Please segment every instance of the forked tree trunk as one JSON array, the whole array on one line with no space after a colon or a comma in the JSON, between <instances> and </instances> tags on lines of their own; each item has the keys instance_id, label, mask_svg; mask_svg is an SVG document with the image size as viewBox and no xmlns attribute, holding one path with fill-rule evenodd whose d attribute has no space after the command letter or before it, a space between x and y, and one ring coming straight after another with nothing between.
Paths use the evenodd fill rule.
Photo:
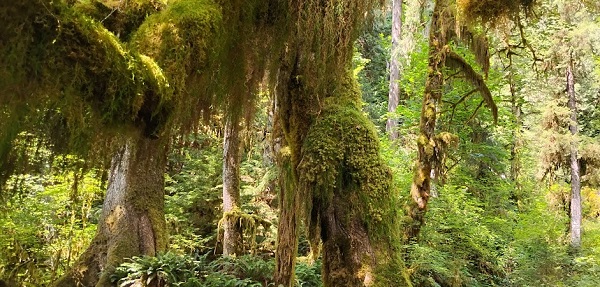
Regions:
<instances>
[{"instance_id":1,"label":"forked tree trunk","mask_svg":"<svg viewBox=\"0 0 600 287\"><path fill-rule=\"evenodd\" d=\"M164 173L166 162L166 145L159 140L155 140L141 137L130 138L112 159L108 187L101 214L96 235L91 244L71 270L55 283L55 287L88 286L104 287L113 286L110 281L110 276L116 267L127 258L144 255L153 256L166 249L167 241L166 227L164 215Z\"/></svg>"},{"instance_id":2,"label":"forked tree trunk","mask_svg":"<svg viewBox=\"0 0 600 287\"><path fill-rule=\"evenodd\" d=\"M395 113L395 112L399 104L399 91L400 67L399 58L400 58L402 26L402 0L393 0L392 15L392 42L390 64L390 76L388 104L388 110L389 116L386 123L386 130L389 135L391 141L398 138L398 132L397 128L399 120L390 114Z\"/></svg>"},{"instance_id":3,"label":"forked tree trunk","mask_svg":"<svg viewBox=\"0 0 600 287\"><path fill-rule=\"evenodd\" d=\"M571 111L569 129L572 135L570 146L571 183L570 221L571 246L575 248L579 248L581 244L581 223L582 219L581 208L581 186L579 165L578 158L578 142L576 138L578 132L577 119L577 112L576 97L574 85L573 63L572 58L566 71L567 82L568 106Z\"/></svg>"},{"instance_id":4,"label":"forked tree trunk","mask_svg":"<svg viewBox=\"0 0 600 287\"><path fill-rule=\"evenodd\" d=\"M430 195L432 166L434 158L434 141L437 113L437 108L441 99L444 80L443 68L448 51L446 46L447 40L445 33L443 32L444 10L447 9L447 0L437 0L435 6L432 18L429 39L428 75L426 81L421 113L420 120L420 133L417 142L418 151L417 162L410 193L412 198L408 203L407 210L407 221L405 222L404 237L405 243L415 240L420 232L424 219Z\"/></svg>"},{"instance_id":5,"label":"forked tree trunk","mask_svg":"<svg viewBox=\"0 0 600 287\"><path fill-rule=\"evenodd\" d=\"M224 231L223 236L223 255L240 255L242 247L242 230L239 222L240 208L240 130L239 121L229 115L225 127L224 137L223 170L223 210L224 214L222 222L222 226Z\"/></svg>"}]
</instances>

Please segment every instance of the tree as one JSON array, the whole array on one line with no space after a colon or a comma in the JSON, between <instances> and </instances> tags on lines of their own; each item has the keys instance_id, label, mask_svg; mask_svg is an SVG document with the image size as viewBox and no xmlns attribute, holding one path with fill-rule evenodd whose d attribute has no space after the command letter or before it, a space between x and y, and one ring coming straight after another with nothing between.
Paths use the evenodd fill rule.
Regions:
<instances>
[{"instance_id":1,"label":"tree","mask_svg":"<svg viewBox=\"0 0 600 287\"><path fill-rule=\"evenodd\" d=\"M582 218L581 213L581 184L579 168L578 149L578 142L574 139L577 135L577 109L575 89L575 82L573 74L573 60L571 59L567 67L566 76L568 100L568 107L571 113L570 118L569 129L573 138L570 144L570 156L571 178L570 226L571 240L571 246L578 249L581 244L581 222Z\"/></svg>"},{"instance_id":2,"label":"tree","mask_svg":"<svg viewBox=\"0 0 600 287\"><path fill-rule=\"evenodd\" d=\"M400 255L398 213L393 206L397 198L391 186L391 173L379 155L379 144L371 123L365 118L360 109L360 95L350 70L350 65L353 53L352 45L369 12L375 6L376 1L347 2L343 1L309 1L303 3L300 10L293 10L292 31L298 31L287 44L295 50L284 51L277 86L277 100L282 129L289 148L293 186L297 188L300 209L298 213L303 216L307 224L311 246L318 246L322 241L323 263L323 279L325 286L400 286L409 284Z\"/></svg>"},{"instance_id":3,"label":"tree","mask_svg":"<svg viewBox=\"0 0 600 287\"><path fill-rule=\"evenodd\" d=\"M431 25L429 43L430 47L428 65L428 76L426 81L420 120L420 133L417 140L418 156L413 182L410 193L412 198L407 207L408 216L404 233L404 242L410 242L416 238L424 221L424 217L430 195L432 170L435 163L440 161L446 147L455 141L455 137L447 133L436 134L435 128L438 108L441 103L445 78L444 67L456 68L480 92L486 105L492 110L492 114L497 118L497 109L489 91L482 77L459 55L451 50L448 44L453 35L453 31L456 21L449 2L445 0L437 0L435 4ZM461 26L461 31L454 32L454 38L470 42L470 47L476 51L476 55L487 72L488 62L487 46L485 39L471 33L466 26ZM441 173L438 169L435 173Z\"/></svg>"},{"instance_id":4,"label":"tree","mask_svg":"<svg viewBox=\"0 0 600 287\"><path fill-rule=\"evenodd\" d=\"M75 284L80 278L87 285L108 286L111 268L124 261L125 256L153 254L164 249L164 228L159 227L162 216L162 172L168 140L147 142L156 138L168 139L173 130L184 132L214 105L224 101L216 97L217 91L244 97L243 93L232 93L256 87L261 76L265 68L263 61L251 64L254 54L249 51L238 56L243 60L220 62L221 58L239 52L240 46L249 47L248 41L253 41L252 51L269 51L254 42L250 36L264 39L256 26L236 23L257 19L256 14L265 15L268 11L261 9L223 8L228 14L224 16L220 13L222 7L213 2L179 1L165 7L162 1L155 2L150 0L119 5L111 1L84 2L74 5L60 1L28 1L16 3L1 3L1 17L6 24L0 31L4 41L0 45L2 69L0 86L2 104L18 94L28 95L17 98L24 103L42 102L43 108L62 115L58 129L67 132L48 135L56 140L66 133L72 137L84 134L100 134L102 140L111 142L122 129L134 131L126 133L125 145L115 155L111 188L108 193L96 242L80 260L80 264L57 284ZM130 227L126 221L120 220L114 223L113 208L128 216L132 212L142 217L131 222L140 231L139 240L120 238ZM139 207L141 198L130 199L134 195L140 193L132 183L147 183L149 191L157 194L147 197L148 210ZM19 130L6 134L3 144L12 141ZM148 174L137 168L138 164L147 164L150 168ZM146 211L151 221L153 234L148 233L148 219L143 218ZM217 78L227 84L220 86L208 85ZM78 148L63 143L62 148L67 152ZM108 256L95 256L97 250L107 250ZM128 248L123 245L140 243L140 248ZM84 121L79 125L64 125L72 121ZM243 104L253 100L237 99ZM223 21L231 21L232 25L223 25ZM153 153L147 155L142 147ZM87 270L80 275L77 270ZM136 167L130 170L122 166ZM106 18L105 10L111 11ZM128 252L119 252L124 247Z\"/></svg>"},{"instance_id":5,"label":"tree","mask_svg":"<svg viewBox=\"0 0 600 287\"><path fill-rule=\"evenodd\" d=\"M400 97L399 85L400 75L400 56L402 28L402 10L403 0L392 0L392 41L390 63L389 93L388 106L388 113L394 113L399 103ZM399 121L390 115L387 120L386 125L386 130L389 134L391 140L395 140L398 136L397 126Z\"/></svg>"},{"instance_id":6,"label":"tree","mask_svg":"<svg viewBox=\"0 0 600 287\"><path fill-rule=\"evenodd\" d=\"M223 210L224 214L222 224L224 232L223 239L223 255L241 255L242 245L242 227L240 221L240 162L241 158L240 151L240 131L241 127L238 120L231 115L227 117L224 133L223 171Z\"/></svg>"},{"instance_id":7,"label":"tree","mask_svg":"<svg viewBox=\"0 0 600 287\"><path fill-rule=\"evenodd\" d=\"M166 250L168 239L165 231L164 206L164 174L166 163L166 149L164 143L159 140L148 139L138 135L127 138L125 143L114 156L111 164L108 189L105 197L97 233L90 246L71 270L55 283L55 286L112 286L110 276L116 267L126 258L142 255L154 256L158 253Z\"/></svg>"},{"instance_id":8,"label":"tree","mask_svg":"<svg viewBox=\"0 0 600 287\"><path fill-rule=\"evenodd\" d=\"M577 250L581 245L582 213L582 178L594 177L587 171L592 171L596 163L595 158L586 150L594 149L594 140L589 137L597 129L593 122L582 121L581 117L589 118L589 112L594 113L593 109L580 108L596 96L588 94L595 89L591 86L596 81L588 76L593 68L594 47L600 40L594 36L599 28L592 15L583 2L579 1L563 1L543 6L548 18L553 18L557 22L548 31L553 44L543 51L546 55L547 73L550 80L555 83L562 83L563 89L552 91L556 96L555 103L548 105L553 109L546 112L544 120L544 128L549 131L553 131L542 151L544 175L559 177L557 171L562 170L570 172L570 178L564 180L570 183L570 195L566 196L567 202L565 208L570 217L569 230L571 238L571 246ZM576 90L576 84L582 87ZM580 13L572 12L581 9Z\"/></svg>"}]
</instances>

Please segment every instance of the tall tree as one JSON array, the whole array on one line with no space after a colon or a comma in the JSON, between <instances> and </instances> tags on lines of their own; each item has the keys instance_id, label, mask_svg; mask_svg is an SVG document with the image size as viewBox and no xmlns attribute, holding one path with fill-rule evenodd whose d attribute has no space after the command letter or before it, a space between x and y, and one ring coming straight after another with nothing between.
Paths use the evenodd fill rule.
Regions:
<instances>
[{"instance_id":1,"label":"tall tree","mask_svg":"<svg viewBox=\"0 0 600 287\"><path fill-rule=\"evenodd\" d=\"M264 1L238 3L185 0L166 3L152 0L121 3L100 0L87 2L40 1L0 2L0 16L4 24L0 29L0 76L0 103L15 99L25 104L39 102L62 117L58 125L63 132L49 135L56 141L66 134L71 139L87 134L100 135L102 140L112 142L120 130L132 130L124 149L120 151L115 159L112 179L102 217L107 227L100 229L94 242L75 268L56 284L64 287L84 279L87 286L106 286L111 269L127 256L151 254L164 249L164 228L159 228L157 217L161 217L162 196L146 196L148 209L141 208L140 198L130 198L140 192L134 184L148 187L148 192L158 192L158 186L162 184L161 164L168 141L162 140L160 145L144 141L168 137L171 129L185 132L215 105L220 105L224 100L213 95L220 94L236 95L245 99L237 99L241 109L253 100L240 91L255 90L265 70L270 49L269 38L262 33L281 18L271 14ZM143 243L139 248L124 248L121 235L129 233L128 229L144 238L155 237L156 243ZM149 236L147 219L132 221L130 226L116 216L121 209L124 214L134 213L142 217L148 211L153 233ZM147 165L154 178L148 179L138 165ZM6 134L3 143L10 142L17 131ZM110 256L96 255L96 248L101 252L104 247ZM63 152L73 151L75 147L64 144ZM130 244L138 244L145 241L131 238ZM235 56L239 61L221 61ZM224 85L213 85L214 80ZM146 150L155 152L146 155Z\"/></svg>"},{"instance_id":2,"label":"tall tree","mask_svg":"<svg viewBox=\"0 0 600 287\"><path fill-rule=\"evenodd\" d=\"M404 242L410 242L416 239L424 222L432 184L432 174L438 174L442 173L440 164L443 160L446 147L457 138L449 133L436 133L436 121L439 108L442 102L445 78L445 67L457 70L480 94L483 98L481 105L486 104L490 109L495 120L497 119L497 108L482 75L476 71L462 56L452 50L449 40L455 40L466 45L473 53L477 62L486 75L489 68L489 55L486 35L482 35L471 28L480 23L485 24L507 16L517 14L531 6L534 2L529 0L515 1L504 1L499 5L498 1L487 0L483 1L466 0L454 2L446 0L436 0L430 26L429 37L428 73L422 105L417 143L418 148L415 172L410 192L412 200L408 200L407 207L408 216L404 228ZM457 10L461 12L462 20L457 19Z\"/></svg>"},{"instance_id":3,"label":"tall tree","mask_svg":"<svg viewBox=\"0 0 600 287\"><path fill-rule=\"evenodd\" d=\"M240 163L241 159L240 148L240 124L236 117L229 115L226 121L224 133L223 148L223 210L224 214L222 224L224 232L222 241L223 243L223 255L240 255L242 247L242 228L239 218L241 212L240 207Z\"/></svg>"},{"instance_id":4,"label":"tall tree","mask_svg":"<svg viewBox=\"0 0 600 287\"><path fill-rule=\"evenodd\" d=\"M279 189L278 199L279 211L279 219L277 237L277 244L275 254L275 264L274 281L277 286L291 287L295 286L295 269L298 246L300 211L300 201L299 194L295 187L296 182L293 176L294 174L291 159L290 147L288 146L283 133L281 114L278 110L280 105L276 102L278 97L273 98L273 126L271 135L272 149L275 158L275 162L279 171L277 178ZM280 85L275 92L276 95L289 92L286 86L283 90ZM283 75L286 71L280 71Z\"/></svg>"},{"instance_id":5,"label":"tall tree","mask_svg":"<svg viewBox=\"0 0 600 287\"><path fill-rule=\"evenodd\" d=\"M323 279L325 286L405 286L410 284L399 253L400 247L396 202L398 198L391 186L391 173L379 155L379 144L372 125L362 113L358 88L349 70L353 53L353 44L370 11L379 1L312 1L292 1L292 37L288 38L288 49L283 51L283 62L278 76L277 99L282 128L289 147L292 177L301 201L299 212L307 224L311 246L317 246L322 241Z\"/></svg>"},{"instance_id":6,"label":"tall tree","mask_svg":"<svg viewBox=\"0 0 600 287\"><path fill-rule=\"evenodd\" d=\"M398 133L397 129L398 121L392 114L396 112L400 99L399 83L400 77L400 53L401 49L402 21L402 10L403 0L392 0L392 41L390 61L389 93L388 100L388 111L389 115L386 124L386 130L388 133L391 140L394 140L398 138Z\"/></svg>"},{"instance_id":7,"label":"tall tree","mask_svg":"<svg viewBox=\"0 0 600 287\"><path fill-rule=\"evenodd\" d=\"M574 66L572 57L569 61L566 71L566 76L568 100L568 107L570 111L570 116L569 129L572 136L570 144L570 158L571 180L570 220L571 246L575 248L579 248L581 244L581 222L582 218L581 201L581 186L580 171L578 153L578 143L577 138L578 134L577 115L577 104L575 88L575 83L573 69Z\"/></svg>"},{"instance_id":8,"label":"tall tree","mask_svg":"<svg viewBox=\"0 0 600 287\"><path fill-rule=\"evenodd\" d=\"M89 247L67 274L57 281L54 286L66 287L71 286L112 286L110 276L116 267L126 258L142 255L154 256L159 252L164 252L167 246L166 224L164 217L164 175L166 164L166 146L163 141L146 138L140 135L135 135L125 140L124 144L113 157L110 170L108 187L99 221L97 234Z\"/></svg>"}]
</instances>

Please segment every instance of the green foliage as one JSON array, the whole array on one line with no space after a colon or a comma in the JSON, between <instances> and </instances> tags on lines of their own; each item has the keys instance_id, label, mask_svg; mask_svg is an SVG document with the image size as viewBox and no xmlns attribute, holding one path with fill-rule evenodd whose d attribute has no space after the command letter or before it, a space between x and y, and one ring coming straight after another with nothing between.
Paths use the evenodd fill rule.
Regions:
<instances>
[{"instance_id":1,"label":"green foliage","mask_svg":"<svg viewBox=\"0 0 600 287\"><path fill-rule=\"evenodd\" d=\"M389 58L391 43L391 19L389 18L375 20L371 28L366 31L357 41L355 55L355 67L357 63L362 67L358 76L358 80L362 93L362 97L365 104L363 108L380 131L385 129L385 121L384 116L387 112L387 105L389 90L389 77L387 69Z\"/></svg>"},{"instance_id":2,"label":"green foliage","mask_svg":"<svg viewBox=\"0 0 600 287\"><path fill-rule=\"evenodd\" d=\"M157 284L160 286L167 284L170 286L199 286L199 281L195 276L197 271L196 268L200 265L189 257L179 256L172 253L159 254L157 257L134 257L128 262L123 263L116 268L115 272L111 277L111 281L116 283L120 287L130 286L140 281L144 285Z\"/></svg>"},{"instance_id":3,"label":"green foliage","mask_svg":"<svg viewBox=\"0 0 600 287\"><path fill-rule=\"evenodd\" d=\"M213 249L216 244L217 236L216 230L218 221L222 215L221 207L222 201L221 197L222 149L219 138L212 132L194 134L181 139L184 143L169 156L169 169L166 175L166 184L165 211L170 237L170 249L189 254L206 253Z\"/></svg>"},{"instance_id":4,"label":"green foliage","mask_svg":"<svg viewBox=\"0 0 600 287\"><path fill-rule=\"evenodd\" d=\"M295 277L296 281L296 285L294 286L301 287L322 287L323 285L321 278L322 263L320 260L313 263L308 263L301 261L296 263Z\"/></svg>"},{"instance_id":5,"label":"green foliage","mask_svg":"<svg viewBox=\"0 0 600 287\"><path fill-rule=\"evenodd\" d=\"M274 266L274 261L248 255L237 257L222 257L211 262L206 255L195 258L168 253L152 257L135 257L118 267L111 279L120 287L130 286L138 282L145 284L159 284L159 286L203 287L256 287L273 286L272 277ZM322 286L320 278L320 262L310 265L301 262L296 266L297 271L296 286L301 287L318 287Z\"/></svg>"},{"instance_id":6,"label":"green foliage","mask_svg":"<svg viewBox=\"0 0 600 287\"><path fill-rule=\"evenodd\" d=\"M482 207L482 202L473 197L467 192L468 188L458 186L446 185L438 189L439 196L432 199L429 211L427 215L427 224L423 230L422 239L418 244L409 246L410 268L414 270L413 279L418 286L496 286L506 284L502 253L503 243L502 232L496 228L511 229L507 222L502 225L490 225Z\"/></svg>"},{"instance_id":7,"label":"green foliage","mask_svg":"<svg viewBox=\"0 0 600 287\"><path fill-rule=\"evenodd\" d=\"M0 224L5 229L0 235L0 270L0 278L8 281L21 282L22 286L42 286L57 278L68 268L87 247L95 232L102 195L101 188L96 171L82 173L77 167L78 160L72 157L54 159L55 170L44 174L21 174L12 176L3 192L7 192L11 195L0 208Z\"/></svg>"}]
</instances>

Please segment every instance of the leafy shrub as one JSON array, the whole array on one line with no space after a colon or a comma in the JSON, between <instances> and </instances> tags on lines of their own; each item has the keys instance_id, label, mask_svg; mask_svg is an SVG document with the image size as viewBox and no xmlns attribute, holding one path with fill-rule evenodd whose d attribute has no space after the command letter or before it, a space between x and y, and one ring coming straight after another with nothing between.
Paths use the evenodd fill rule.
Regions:
<instances>
[{"instance_id":1,"label":"leafy shrub","mask_svg":"<svg viewBox=\"0 0 600 287\"><path fill-rule=\"evenodd\" d=\"M111 279L120 287L132 286L136 283L140 282L145 286L183 286L187 287L200 286L199 274L202 272L201 267L201 261L198 261L188 256L179 256L172 253L159 254L157 257L143 256L145 257L134 257L128 262L123 263L117 268Z\"/></svg>"},{"instance_id":2,"label":"leafy shrub","mask_svg":"<svg viewBox=\"0 0 600 287\"><path fill-rule=\"evenodd\" d=\"M296 287L322 287L323 285L321 278L322 262L318 261L312 264L300 261L296 265Z\"/></svg>"},{"instance_id":3,"label":"leafy shrub","mask_svg":"<svg viewBox=\"0 0 600 287\"><path fill-rule=\"evenodd\" d=\"M253 287L274 286L272 275L274 271L274 260L261 258L256 256L248 255L237 257L221 257L213 261L209 260L207 254L196 258L186 255L177 255L173 253L164 253L154 257L135 257L117 267L111 279L119 287L138 286L134 284L142 284L142 286L217 287ZM314 264L310 264L299 262L296 268L297 277L295 286L302 287L322 287L320 272L321 266L320 261Z\"/></svg>"}]
</instances>

